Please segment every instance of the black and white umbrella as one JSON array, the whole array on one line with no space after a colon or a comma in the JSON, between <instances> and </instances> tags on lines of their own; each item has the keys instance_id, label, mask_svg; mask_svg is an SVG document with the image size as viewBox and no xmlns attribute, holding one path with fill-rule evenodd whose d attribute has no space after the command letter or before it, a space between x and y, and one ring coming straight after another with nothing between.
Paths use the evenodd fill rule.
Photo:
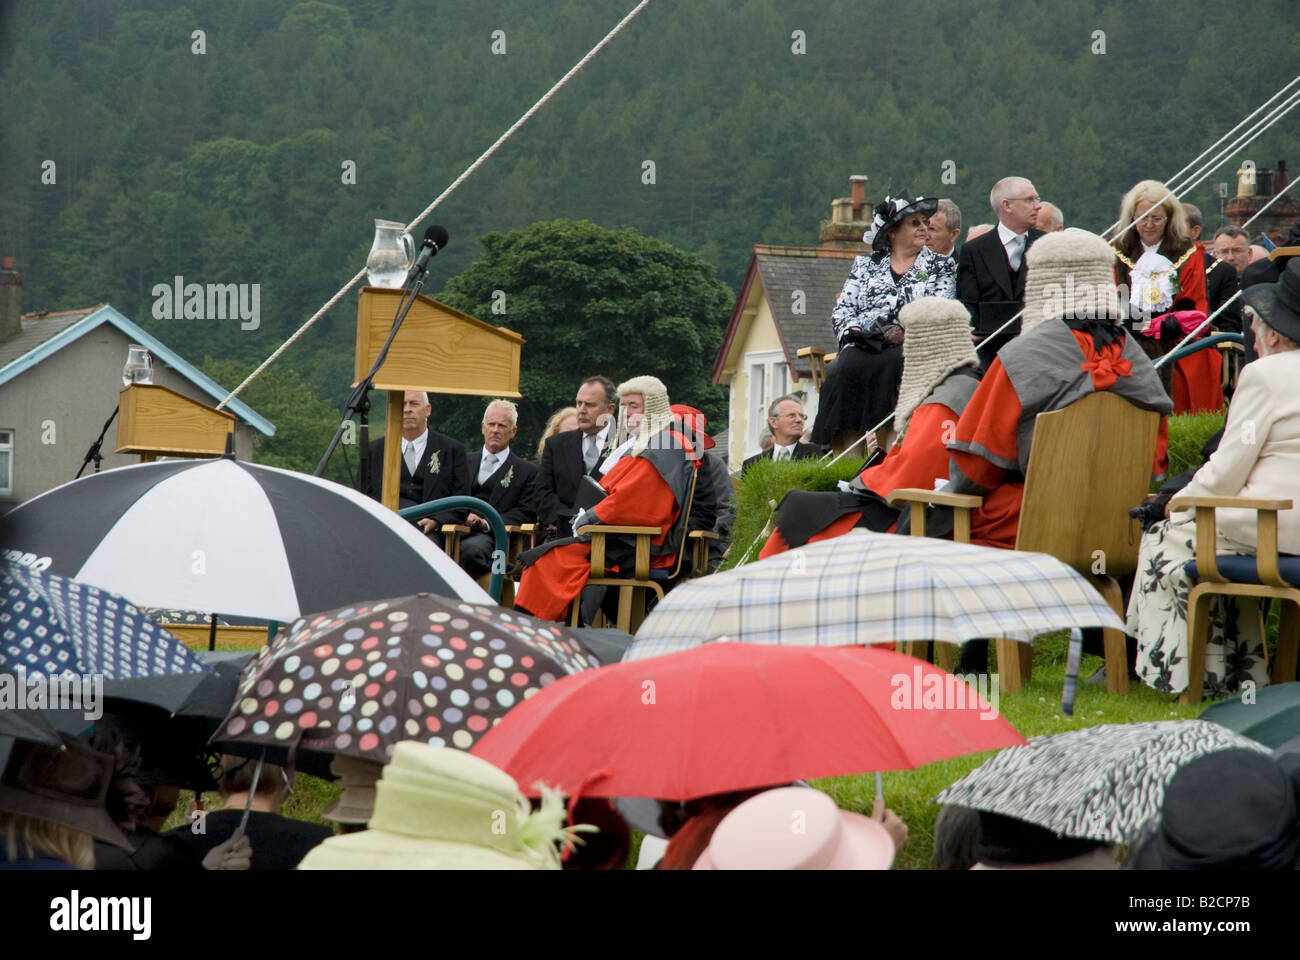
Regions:
<instances>
[{"instance_id":1,"label":"black and white umbrella","mask_svg":"<svg viewBox=\"0 0 1300 960\"><path fill-rule=\"evenodd\" d=\"M490 605L490 596L413 525L366 496L328 480L226 457L212 460L171 461L123 467L72 481L17 507L0 519L0 541L18 561L118 593L141 606L191 609L288 622L307 614L352 603L424 591Z\"/></svg>"},{"instance_id":2,"label":"black and white umbrella","mask_svg":"<svg viewBox=\"0 0 1300 960\"><path fill-rule=\"evenodd\" d=\"M935 803L964 806L1020 819L1064 836L1138 845L1160 817L1165 787L1179 768L1198 757L1221 750L1244 748L1267 753L1265 746L1204 719L1092 726L1054 735L1031 738L1026 745L1006 748L935 797Z\"/></svg>"}]
</instances>

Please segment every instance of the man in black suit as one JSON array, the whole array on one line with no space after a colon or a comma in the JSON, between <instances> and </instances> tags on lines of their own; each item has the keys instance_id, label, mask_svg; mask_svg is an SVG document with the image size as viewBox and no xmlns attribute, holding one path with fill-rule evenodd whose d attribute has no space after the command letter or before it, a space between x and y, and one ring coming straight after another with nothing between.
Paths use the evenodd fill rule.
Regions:
<instances>
[{"instance_id":1,"label":"man in black suit","mask_svg":"<svg viewBox=\"0 0 1300 960\"><path fill-rule=\"evenodd\" d=\"M517 406L508 400L493 400L487 407L481 426L485 446L470 458L469 467L471 482L470 495L486 501L500 514L505 525L532 522L535 518L533 498L537 466L517 456L509 447L517 431ZM461 565L471 577L477 578L491 571L495 540L488 520L471 511L464 522L473 532L462 537L460 551Z\"/></svg>"},{"instance_id":2,"label":"man in black suit","mask_svg":"<svg viewBox=\"0 0 1300 960\"><path fill-rule=\"evenodd\" d=\"M806 418L802 405L796 397L787 394L777 398L769 407L767 423L773 437L773 445L771 449L755 455L745 460L742 465L742 471L760 460L784 460L809 458L817 456L818 448L811 444L801 442Z\"/></svg>"},{"instance_id":3,"label":"man in black suit","mask_svg":"<svg viewBox=\"0 0 1300 960\"><path fill-rule=\"evenodd\" d=\"M1025 276L1025 252L1044 232L1033 227L1042 204L1033 184L1022 177L1007 177L995 183L990 195L990 203L998 219L997 228L963 244L958 258L957 297L970 312L974 325L974 333L983 367L987 367L1001 347L1020 332L1019 320L995 338L987 338L1023 308Z\"/></svg>"},{"instance_id":4,"label":"man in black suit","mask_svg":"<svg viewBox=\"0 0 1300 960\"><path fill-rule=\"evenodd\" d=\"M429 428L428 421L431 411L428 395L421 391L406 391L404 395L399 508L405 508L445 497L469 494L469 480L466 451L461 443ZM385 438L380 438L370 444L368 488L360 491L377 500L381 498ZM442 523L456 523L461 511L449 510L416 521L416 525L427 534L432 535Z\"/></svg>"},{"instance_id":5,"label":"man in black suit","mask_svg":"<svg viewBox=\"0 0 1300 960\"><path fill-rule=\"evenodd\" d=\"M1230 262L1216 259L1200 240L1203 229L1203 216L1199 208L1184 201L1183 206L1187 215L1190 238L1200 249L1206 271L1207 300L1211 315L1240 290L1239 276L1235 268ZM1214 326L1221 331L1241 332L1243 324L1242 302L1239 298L1223 310L1215 319Z\"/></svg>"},{"instance_id":6,"label":"man in black suit","mask_svg":"<svg viewBox=\"0 0 1300 960\"><path fill-rule=\"evenodd\" d=\"M602 376L591 376L584 380L577 391L576 404L578 429L555 434L545 442L534 490L539 520L548 539L554 536L569 537L572 519L579 511L574 507L582 477L600 478L599 467L611 450L615 433L615 415L616 389L612 381Z\"/></svg>"}]
</instances>

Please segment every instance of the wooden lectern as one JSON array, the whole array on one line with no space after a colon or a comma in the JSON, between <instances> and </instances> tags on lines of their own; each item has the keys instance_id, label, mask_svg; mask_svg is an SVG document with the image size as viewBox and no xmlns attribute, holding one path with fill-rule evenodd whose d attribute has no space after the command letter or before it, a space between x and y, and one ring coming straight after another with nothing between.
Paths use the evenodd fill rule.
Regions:
<instances>
[{"instance_id":1,"label":"wooden lectern","mask_svg":"<svg viewBox=\"0 0 1300 960\"><path fill-rule=\"evenodd\" d=\"M491 325L420 294L415 300L373 381L374 388L388 391L385 437L401 436L404 391L415 390L445 394L518 398L520 351L524 339L518 333ZM397 289L364 287L359 296L354 375L354 386L366 376L388 337L404 291ZM398 510L401 444L385 443L381 503L394 511Z\"/></svg>"},{"instance_id":2,"label":"wooden lectern","mask_svg":"<svg viewBox=\"0 0 1300 960\"><path fill-rule=\"evenodd\" d=\"M189 457L219 457L226 451L227 437L235 431L236 417L229 412L216 410L160 385L132 384L121 391L119 397L119 415L116 453L140 454L143 463L152 461L158 456Z\"/></svg>"}]
</instances>

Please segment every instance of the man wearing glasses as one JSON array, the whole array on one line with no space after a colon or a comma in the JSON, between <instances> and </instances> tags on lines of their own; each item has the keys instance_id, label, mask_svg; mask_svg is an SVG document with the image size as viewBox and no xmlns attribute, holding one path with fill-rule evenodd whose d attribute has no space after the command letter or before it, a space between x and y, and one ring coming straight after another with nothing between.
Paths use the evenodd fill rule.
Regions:
<instances>
[{"instance_id":1,"label":"man wearing glasses","mask_svg":"<svg viewBox=\"0 0 1300 960\"><path fill-rule=\"evenodd\" d=\"M782 460L802 459L816 456L819 450L814 445L801 442L807 417L799 400L791 395L785 395L773 401L769 408L767 422L773 438L773 448L746 459L742 466L742 470L763 459Z\"/></svg>"},{"instance_id":2,"label":"man wearing glasses","mask_svg":"<svg viewBox=\"0 0 1300 960\"><path fill-rule=\"evenodd\" d=\"M979 348L982 367L986 368L1001 347L1020 332L1019 320L996 337L990 336L1023 308L1025 275L1025 251L1044 233L1033 226L1043 205L1032 183L1022 177L1008 177L996 182L990 194L990 204L999 221L996 228L966 243L959 252L957 276L957 297L970 312L974 326L973 336Z\"/></svg>"}]
</instances>

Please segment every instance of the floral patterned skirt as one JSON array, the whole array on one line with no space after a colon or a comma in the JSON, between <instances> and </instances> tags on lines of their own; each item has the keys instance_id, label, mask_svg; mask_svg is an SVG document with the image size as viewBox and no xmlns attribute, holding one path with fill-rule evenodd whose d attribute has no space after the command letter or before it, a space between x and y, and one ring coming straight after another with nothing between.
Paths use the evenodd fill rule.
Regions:
<instances>
[{"instance_id":1,"label":"floral patterned skirt","mask_svg":"<svg viewBox=\"0 0 1300 960\"><path fill-rule=\"evenodd\" d=\"M1187 603L1193 584L1184 569L1187 562L1195 557L1195 525L1190 519L1182 522L1159 522L1143 535L1140 547L1138 569L1127 614L1127 632L1139 641L1136 668L1143 681L1160 692L1183 693L1188 685L1188 656ZM1248 679L1260 687L1267 683L1266 660L1258 616L1241 616L1235 603L1216 595L1209 602L1209 629L1206 646L1204 692L1207 697L1221 697L1238 689Z\"/></svg>"}]
</instances>

